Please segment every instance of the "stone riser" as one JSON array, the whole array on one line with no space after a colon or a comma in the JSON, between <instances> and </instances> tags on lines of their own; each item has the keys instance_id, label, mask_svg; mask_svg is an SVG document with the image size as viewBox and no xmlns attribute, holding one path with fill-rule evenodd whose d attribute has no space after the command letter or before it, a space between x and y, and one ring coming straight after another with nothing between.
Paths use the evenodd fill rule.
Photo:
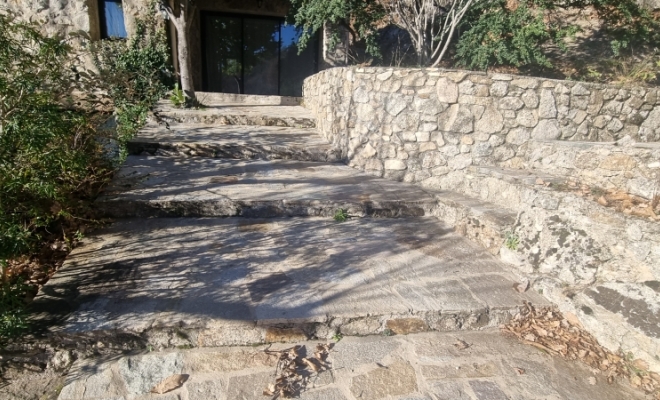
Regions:
<instances>
[{"instance_id":1,"label":"stone riser","mask_svg":"<svg viewBox=\"0 0 660 400\"><path fill-rule=\"evenodd\" d=\"M483 309L459 312L432 311L403 314L371 315L352 318L327 316L321 322L316 319L293 319L282 322L274 321L252 321L236 322L215 327L199 327L183 326L179 323L164 323L141 332L134 332L122 330L105 330L81 333L61 331L48 333L46 335L62 344L72 343L93 345L100 341L129 350L142 350L148 345L158 348L187 347L214 347L252 345L274 343L291 343L309 340L318 340L327 341L338 335L344 336L401 335L432 331L447 332L473 331L498 327L518 313L518 306L510 309Z\"/></svg>"},{"instance_id":2,"label":"stone riser","mask_svg":"<svg viewBox=\"0 0 660 400\"><path fill-rule=\"evenodd\" d=\"M333 217L339 209L347 210L349 217L411 217L431 215L436 204L431 203L391 202L374 202L352 203L316 201L283 201L279 200L267 201L237 201L218 199L219 200L181 201L131 201L127 200L101 201L96 203L99 208L109 218L125 218L138 217L142 218L157 217L235 217L258 218L293 217L307 217L311 216L326 217Z\"/></svg>"},{"instance_id":3,"label":"stone riser","mask_svg":"<svg viewBox=\"0 0 660 400\"><path fill-rule=\"evenodd\" d=\"M438 204L433 214L445 223L454 227L456 232L485 248L493 255L498 255L505 240L505 232L510 231L515 223L516 219L515 213L507 211L489 204L466 198L454 193L437 194Z\"/></svg>"},{"instance_id":4,"label":"stone riser","mask_svg":"<svg viewBox=\"0 0 660 400\"><path fill-rule=\"evenodd\" d=\"M277 117L272 116L250 115L200 115L171 112L164 112L159 114L160 118L169 123L198 124L211 125L209 124L226 125L266 126L273 126L297 128L316 128L316 120L309 118Z\"/></svg>"},{"instance_id":5,"label":"stone riser","mask_svg":"<svg viewBox=\"0 0 660 400\"><path fill-rule=\"evenodd\" d=\"M196 144L176 143L162 143L134 140L127 144L129 155L140 155L146 153L150 155L182 157L193 156L209 158L242 159L285 160L290 160L324 162L339 162L339 157L337 151L318 152L313 149L295 148L284 146L220 145L209 143Z\"/></svg>"}]
</instances>

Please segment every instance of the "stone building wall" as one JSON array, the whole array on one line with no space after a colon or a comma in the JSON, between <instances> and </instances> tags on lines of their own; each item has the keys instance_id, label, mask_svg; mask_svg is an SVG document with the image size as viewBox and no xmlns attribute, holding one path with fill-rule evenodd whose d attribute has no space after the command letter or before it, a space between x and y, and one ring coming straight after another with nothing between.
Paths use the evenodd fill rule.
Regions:
<instances>
[{"instance_id":1,"label":"stone building wall","mask_svg":"<svg viewBox=\"0 0 660 400\"><path fill-rule=\"evenodd\" d=\"M553 140L601 142L660 142L660 90L656 88L629 88L505 75L435 69L349 68L327 70L307 79L304 86L305 104L317 113L322 134L342 150L342 156L352 165L376 175L409 182L421 182L475 165L492 165L511 168L524 168L528 165L529 141ZM633 188L622 187L646 198L656 181L653 161L629 162L611 166L607 159L603 165L592 166L591 172L586 173L574 164L572 173L578 177L588 177L590 183L606 188L621 186L624 180L615 178L623 174L639 176ZM657 152L652 149L631 151L644 159L658 158Z\"/></svg>"}]
</instances>

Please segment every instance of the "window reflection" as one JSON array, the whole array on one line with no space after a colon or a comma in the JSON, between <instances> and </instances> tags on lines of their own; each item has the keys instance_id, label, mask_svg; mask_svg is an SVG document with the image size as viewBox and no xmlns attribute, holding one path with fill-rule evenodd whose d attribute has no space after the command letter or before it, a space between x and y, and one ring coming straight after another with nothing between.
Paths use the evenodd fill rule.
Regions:
<instances>
[{"instance_id":1,"label":"window reflection","mask_svg":"<svg viewBox=\"0 0 660 400\"><path fill-rule=\"evenodd\" d=\"M202 31L205 55L205 90L217 92L270 95L301 96L303 79L317 71L316 51L318 46L315 40L311 41L305 51L299 55L297 46L301 31L293 26L284 24L283 19L222 15L207 13L202 16Z\"/></svg>"}]
</instances>

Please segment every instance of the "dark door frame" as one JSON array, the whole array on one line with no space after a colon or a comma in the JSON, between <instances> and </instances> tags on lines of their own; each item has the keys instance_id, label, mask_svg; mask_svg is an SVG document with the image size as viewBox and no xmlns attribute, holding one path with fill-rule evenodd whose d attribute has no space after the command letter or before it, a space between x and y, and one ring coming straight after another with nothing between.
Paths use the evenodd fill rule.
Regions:
<instances>
[{"instance_id":1,"label":"dark door frame","mask_svg":"<svg viewBox=\"0 0 660 400\"><path fill-rule=\"evenodd\" d=\"M200 10L200 26L202 54L202 87L204 91L208 91L207 47L206 49L207 39L207 35L205 22L204 18L208 16L213 17L222 17L239 18L241 22L241 69L240 94L244 94L245 87L244 58L245 51L244 36L245 19L248 18L252 19L275 20L280 22L278 36L279 36L278 51L278 72L277 93L280 94L281 88L281 53L282 37L281 28L282 24L285 20L285 17L266 16L251 14L245 14L226 12L210 11Z\"/></svg>"}]
</instances>

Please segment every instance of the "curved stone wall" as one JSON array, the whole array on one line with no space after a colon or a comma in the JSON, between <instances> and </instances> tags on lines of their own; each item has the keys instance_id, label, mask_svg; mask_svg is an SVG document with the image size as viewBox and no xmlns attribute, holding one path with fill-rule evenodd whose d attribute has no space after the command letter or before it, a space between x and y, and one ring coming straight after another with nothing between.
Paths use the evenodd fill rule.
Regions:
<instances>
[{"instance_id":1,"label":"curved stone wall","mask_svg":"<svg viewBox=\"0 0 660 400\"><path fill-rule=\"evenodd\" d=\"M473 165L492 165L511 168L529 168L530 141L549 141L629 142L660 142L660 91L656 88L621 88L603 85L496 74L436 69L351 68L328 69L307 79L304 87L305 105L317 113L319 128L323 135L342 150L342 156L352 165L377 175L410 182L422 182ZM607 159L593 166L593 160L584 160L585 169L580 167L580 160L571 167L571 174L605 188L617 187L647 198L655 183L660 150L652 147L632 149L632 161ZM634 175L639 178L631 187L621 187L624 182L620 175Z\"/></svg>"}]
</instances>

